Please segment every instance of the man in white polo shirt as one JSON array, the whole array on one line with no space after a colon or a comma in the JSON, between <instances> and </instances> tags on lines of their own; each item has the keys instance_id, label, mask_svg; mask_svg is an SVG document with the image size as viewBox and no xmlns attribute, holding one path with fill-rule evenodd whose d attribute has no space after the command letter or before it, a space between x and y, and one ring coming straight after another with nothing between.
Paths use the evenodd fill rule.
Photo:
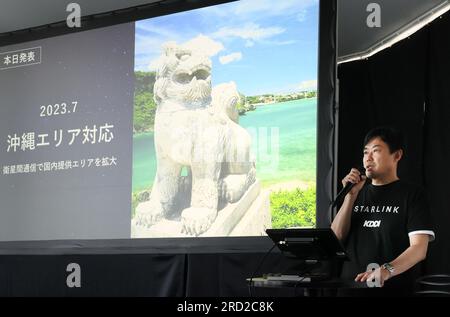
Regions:
<instances>
[{"instance_id":1,"label":"man in white polo shirt","mask_svg":"<svg viewBox=\"0 0 450 317\"><path fill-rule=\"evenodd\" d=\"M342 181L343 186L350 182L355 184L345 199L331 226L337 237L344 243L351 261L344 263L341 277L361 282L372 281L376 278L379 286L399 290L402 295L411 293L415 276L412 268L418 263L426 258L428 243L434 239L425 192L421 187L400 180L397 175L397 166L403 155L403 139L401 133L395 129L382 127L371 130L365 137L363 162L365 170L365 175L361 175L357 169L353 169ZM372 267L378 264L379 268L373 271Z\"/></svg>"}]
</instances>

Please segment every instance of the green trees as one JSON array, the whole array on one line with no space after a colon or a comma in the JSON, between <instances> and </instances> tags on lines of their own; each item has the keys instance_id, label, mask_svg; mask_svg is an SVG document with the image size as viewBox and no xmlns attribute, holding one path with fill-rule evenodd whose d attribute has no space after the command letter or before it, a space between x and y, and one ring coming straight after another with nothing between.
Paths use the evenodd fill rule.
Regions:
<instances>
[{"instance_id":1,"label":"green trees","mask_svg":"<svg viewBox=\"0 0 450 317\"><path fill-rule=\"evenodd\" d=\"M136 94L147 91L153 93L153 87L156 80L156 72L135 71L135 94Z\"/></svg>"},{"instance_id":2,"label":"green trees","mask_svg":"<svg viewBox=\"0 0 450 317\"><path fill-rule=\"evenodd\" d=\"M316 191L314 187L305 190L297 189L293 191L280 191L272 193L270 197L272 214L272 228L300 227L307 227L311 226L314 227L316 222Z\"/></svg>"},{"instance_id":3,"label":"green trees","mask_svg":"<svg viewBox=\"0 0 450 317\"><path fill-rule=\"evenodd\" d=\"M252 104L248 103L247 97L244 94L240 93L239 92L240 98L240 100L236 106L236 107L238 111L239 115L244 115L246 112L255 110L257 108Z\"/></svg>"},{"instance_id":4,"label":"green trees","mask_svg":"<svg viewBox=\"0 0 450 317\"><path fill-rule=\"evenodd\" d=\"M134 116L133 120L134 130L135 133L145 132L153 130L155 114L156 110L156 104L153 99L153 88L155 80L156 72L151 72L135 71L135 81L134 104Z\"/></svg>"},{"instance_id":5,"label":"green trees","mask_svg":"<svg viewBox=\"0 0 450 317\"><path fill-rule=\"evenodd\" d=\"M153 93L146 91L148 92L142 92L138 94L135 94L134 105L134 117L133 121L134 125L134 132L138 133L143 132L151 131L153 129L156 109L156 104L153 99Z\"/></svg>"}]
</instances>

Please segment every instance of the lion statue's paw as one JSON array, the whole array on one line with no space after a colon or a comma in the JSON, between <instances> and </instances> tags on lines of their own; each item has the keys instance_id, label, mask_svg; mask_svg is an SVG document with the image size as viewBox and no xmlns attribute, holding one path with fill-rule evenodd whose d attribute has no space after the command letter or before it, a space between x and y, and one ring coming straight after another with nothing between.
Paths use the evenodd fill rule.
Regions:
<instances>
[{"instance_id":1,"label":"lion statue's paw","mask_svg":"<svg viewBox=\"0 0 450 317\"><path fill-rule=\"evenodd\" d=\"M187 235L197 236L203 233L209 229L216 218L217 214L217 210L206 208L199 208L191 207L183 210L181 217L182 229L182 233L189 234Z\"/></svg>"},{"instance_id":2,"label":"lion statue's paw","mask_svg":"<svg viewBox=\"0 0 450 317\"><path fill-rule=\"evenodd\" d=\"M164 215L161 207L155 206L151 201L147 201L139 204L136 209L136 225L145 227L149 227L162 220Z\"/></svg>"}]
</instances>

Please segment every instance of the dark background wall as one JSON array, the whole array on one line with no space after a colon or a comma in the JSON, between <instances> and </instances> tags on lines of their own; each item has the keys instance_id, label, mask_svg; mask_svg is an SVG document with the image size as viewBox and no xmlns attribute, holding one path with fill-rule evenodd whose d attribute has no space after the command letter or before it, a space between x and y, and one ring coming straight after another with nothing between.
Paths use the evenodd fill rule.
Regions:
<instances>
[{"instance_id":1,"label":"dark background wall","mask_svg":"<svg viewBox=\"0 0 450 317\"><path fill-rule=\"evenodd\" d=\"M260 276L267 273L276 273L293 274L298 273L299 260L283 255L277 248L273 249L273 242L267 237L231 237L227 239L212 237L206 240L195 238L95 240L8 242L0 242L0 296L29 296L33 297L52 296L120 296L183 297L256 296L298 296L300 287L266 290L248 286L247 278ZM79 287L69 287L66 282L73 270L67 268L70 263L76 263L79 267Z\"/></svg>"},{"instance_id":2,"label":"dark background wall","mask_svg":"<svg viewBox=\"0 0 450 317\"><path fill-rule=\"evenodd\" d=\"M446 181L450 175L450 170L447 166L450 159L450 46L448 38L450 31L450 13L447 14L408 38L366 60L342 64L337 68L340 88L339 95L338 160L338 180L342 179L352 167L362 166L362 142L367 131L376 126L385 125L395 126L404 132L406 139L406 148L405 155L399 166L399 178L421 184L426 189L435 226L436 240L431 244L425 267L426 273L450 273L450 263L450 190Z\"/></svg>"}]
</instances>

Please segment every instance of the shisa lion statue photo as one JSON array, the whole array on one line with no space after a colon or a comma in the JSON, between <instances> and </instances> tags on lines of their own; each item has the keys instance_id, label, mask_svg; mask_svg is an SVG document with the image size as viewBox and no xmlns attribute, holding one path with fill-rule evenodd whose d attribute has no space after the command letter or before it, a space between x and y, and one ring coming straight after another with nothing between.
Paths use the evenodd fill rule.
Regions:
<instances>
[{"instance_id":1,"label":"shisa lion statue photo","mask_svg":"<svg viewBox=\"0 0 450 317\"><path fill-rule=\"evenodd\" d=\"M217 217L219 202L236 203L256 180L254 159L250 155L251 135L238 124L238 113L236 108L239 98L236 86L233 82L219 85L211 89L211 61L207 56L172 42L168 42L164 46L154 86L154 99L157 105L154 126L154 135L157 169L149 201L139 204L136 209L135 226L149 228L164 219L178 219L181 223L181 233L197 237L209 229ZM188 171L188 177L182 175L183 168Z\"/></svg>"}]
</instances>

